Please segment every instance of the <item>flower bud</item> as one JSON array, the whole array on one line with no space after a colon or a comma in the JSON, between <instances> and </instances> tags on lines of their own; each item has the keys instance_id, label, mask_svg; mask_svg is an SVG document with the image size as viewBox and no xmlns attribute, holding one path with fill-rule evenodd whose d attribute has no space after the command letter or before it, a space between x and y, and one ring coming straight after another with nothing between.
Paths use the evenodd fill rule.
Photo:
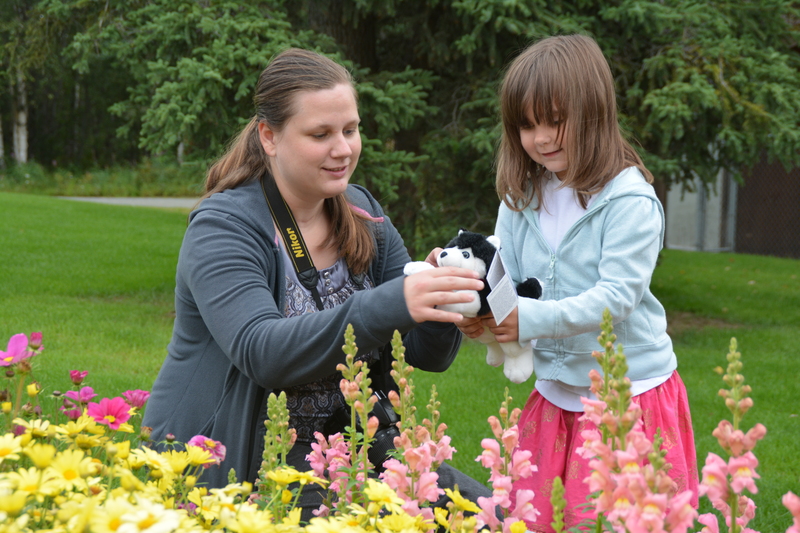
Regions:
<instances>
[{"instance_id":1,"label":"flower bud","mask_svg":"<svg viewBox=\"0 0 800 533\"><path fill-rule=\"evenodd\" d=\"M174 443L176 439L175 435L171 433L168 433L165 437L166 442L172 444L170 443Z\"/></svg>"},{"instance_id":2,"label":"flower bud","mask_svg":"<svg viewBox=\"0 0 800 533\"><path fill-rule=\"evenodd\" d=\"M146 426L142 426L140 430L140 439L145 442L146 442L150 441L152 432L152 427Z\"/></svg>"}]
</instances>

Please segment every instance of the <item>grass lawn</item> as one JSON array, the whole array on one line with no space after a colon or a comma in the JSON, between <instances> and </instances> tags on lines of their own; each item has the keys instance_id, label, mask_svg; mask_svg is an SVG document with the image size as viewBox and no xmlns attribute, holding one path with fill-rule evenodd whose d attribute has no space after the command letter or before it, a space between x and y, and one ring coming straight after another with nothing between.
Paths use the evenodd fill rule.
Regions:
<instances>
[{"instance_id":1,"label":"grass lawn","mask_svg":"<svg viewBox=\"0 0 800 533\"><path fill-rule=\"evenodd\" d=\"M144 208L111 206L11 193L0 194L0 343L19 332L43 331L45 348L34 371L48 391L69 388L68 370L89 370L89 382L102 396L115 396L130 388L149 389L159 369L171 333L175 263L186 223L186 212ZM769 432L755 450L760 462L759 493L753 497L760 509L750 527L763 532L784 531L792 521L779 499L788 489L800 494L800 382L794 363L800 360L800 261L756 256L668 251L664 253L651 286L668 311L680 372L690 395L700 465L710 451L723 455L711 432L727 412L717 393L723 382L713 369L726 366L725 356L731 336L737 338L743 356L745 379L753 388L754 407L743 420L745 430L760 421ZM491 435L486 419L496 412L508 386L516 406L522 407L533 386L533 379L518 386L507 381L500 370L485 365L483 346L466 342L453 367L443 374L415 373L417 403L423 415L431 385L435 384L442 404L442 417L458 451L452 464L484 482L488 473L473 460L480 452L480 440Z\"/></svg>"}]
</instances>

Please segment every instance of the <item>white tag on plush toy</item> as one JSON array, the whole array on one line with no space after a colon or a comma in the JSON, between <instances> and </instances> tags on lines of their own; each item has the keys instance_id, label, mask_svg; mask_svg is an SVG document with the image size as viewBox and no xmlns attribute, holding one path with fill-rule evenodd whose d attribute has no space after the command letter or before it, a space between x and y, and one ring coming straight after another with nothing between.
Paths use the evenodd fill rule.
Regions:
<instances>
[{"instance_id":1,"label":"white tag on plush toy","mask_svg":"<svg viewBox=\"0 0 800 533\"><path fill-rule=\"evenodd\" d=\"M506 272L500 254L496 253L491 265L486 279L489 284L491 291L487 297L487 301L497 324L501 323L518 305L518 297L512 281Z\"/></svg>"}]
</instances>

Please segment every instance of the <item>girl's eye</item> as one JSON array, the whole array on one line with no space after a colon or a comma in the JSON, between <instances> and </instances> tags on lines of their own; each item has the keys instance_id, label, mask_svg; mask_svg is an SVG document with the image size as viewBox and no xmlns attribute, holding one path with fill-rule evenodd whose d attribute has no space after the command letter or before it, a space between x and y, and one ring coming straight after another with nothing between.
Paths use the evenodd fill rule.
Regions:
<instances>
[{"instance_id":1,"label":"girl's eye","mask_svg":"<svg viewBox=\"0 0 800 533\"><path fill-rule=\"evenodd\" d=\"M354 129L348 129L344 131L344 133L346 136L350 136L356 134L358 131L358 129Z\"/></svg>"},{"instance_id":2,"label":"girl's eye","mask_svg":"<svg viewBox=\"0 0 800 533\"><path fill-rule=\"evenodd\" d=\"M325 138L327 134L323 133L318 133L320 134L313 134L312 137L320 140Z\"/></svg>"}]
</instances>

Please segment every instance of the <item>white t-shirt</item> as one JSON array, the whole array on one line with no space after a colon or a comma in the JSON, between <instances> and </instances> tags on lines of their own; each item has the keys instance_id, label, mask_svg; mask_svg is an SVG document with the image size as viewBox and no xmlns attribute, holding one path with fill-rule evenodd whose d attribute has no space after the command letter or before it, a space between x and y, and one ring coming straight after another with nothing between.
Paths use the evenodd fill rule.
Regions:
<instances>
[{"instance_id":1,"label":"white t-shirt","mask_svg":"<svg viewBox=\"0 0 800 533\"><path fill-rule=\"evenodd\" d=\"M587 209L581 206L577 193L571 187L562 187L562 183L554 173L548 173L549 179L544 183L542 194L544 205L538 212L540 226L544 237L553 252L557 251L565 234L585 213L595 198L594 194L587 200ZM580 400L581 397L596 399L588 387L574 386L558 381L537 379L535 387L543 397L561 409L576 412L583 412L583 405ZM638 395L658 386L668 380L672 373L668 375L633 381L631 390L633 395ZM534 339L532 343L534 347L536 342Z\"/></svg>"}]
</instances>

